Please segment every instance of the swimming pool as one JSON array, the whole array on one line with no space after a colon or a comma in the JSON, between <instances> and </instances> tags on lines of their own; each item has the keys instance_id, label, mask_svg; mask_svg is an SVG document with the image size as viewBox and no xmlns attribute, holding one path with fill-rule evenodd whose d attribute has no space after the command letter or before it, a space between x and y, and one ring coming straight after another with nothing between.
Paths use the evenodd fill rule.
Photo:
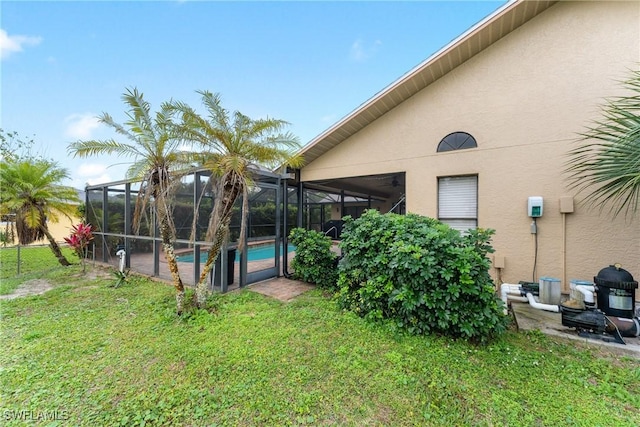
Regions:
<instances>
[{"instance_id":1,"label":"swimming pool","mask_svg":"<svg viewBox=\"0 0 640 427\"><path fill-rule=\"evenodd\" d=\"M254 261L275 258L275 247L272 243L271 245L263 245L248 247L247 252L247 261ZM182 262L189 262L193 263L194 259L193 253L189 253L177 256L177 261ZM208 253L204 251L200 255L200 263L205 263L207 259ZM295 246L291 244L288 244L288 252L292 252L295 251ZM235 261L240 262L240 253L236 251Z\"/></svg>"}]
</instances>

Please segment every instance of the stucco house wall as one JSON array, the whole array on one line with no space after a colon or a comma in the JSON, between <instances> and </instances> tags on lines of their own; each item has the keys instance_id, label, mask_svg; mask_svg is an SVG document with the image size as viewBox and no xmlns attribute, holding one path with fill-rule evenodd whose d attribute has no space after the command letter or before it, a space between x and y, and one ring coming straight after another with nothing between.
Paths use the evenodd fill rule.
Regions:
<instances>
[{"instance_id":1,"label":"stucco house wall","mask_svg":"<svg viewBox=\"0 0 640 427\"><path fill-rule=\"evenodd\" d=\"M438 176L478 175L478 227L496 229L493 243L499 257L504 257L505 265L500 278L507 283L533 279L535 237L530 231L531 220L526 213L528 196L544 196L544 214L538 221L537 277L548 276L562 279L565 291L570 279L591 280L600 268L617 262L640 279L640 218L613 218L608 212L590 211L575 197L575 210L564 217L559 208L560 197L577 195L567 189L563 171L569 150L581 130L597 117L604 98L622 93L618 81L628 76L628 69L637 69L640 62L640 2L559 2L459 66L303 168L301 172L302 181L406 171L406 211L437 217ZM443 137L454 131L468 132L477 139L478 148L436 153L438 144Z\"/></svg>"},{"instance_id":2,"label":"stucco house wall","mask_svg":"<svg viewBox=\"0 0 640 427\"><path fill-rule=\"evenodd\" d=\"M57 243L65 244L64 238L69 236L71 232L71 228L82 221L79 217L74 216L70 219L60 215L58 222L53 222L49 221L48 224L49 231ZM46 238L32 243L31 246L42 245L48 245L48 240ZM16 235L13 242L7 242L8 245L17 244L18 240ZM1 226L0 231L5 231L5 225Z\"/></svg>"},{"instance_id":3,"label":"stucco house wall","mask_svg":"<svg viewBox=\"0 0 640 427\"><path fill-rule=\"evenodd\" d=\"M69 219L61 215L58 222L55 223L49 222L48 226L52 235L53 235L56 241L59 242L64 243L64 238L69 236L71 234L71 230L73 226L78 224L83 221L75 216ZM44 243L47 243L45 239Z\"/></svg>"}]
</instances>

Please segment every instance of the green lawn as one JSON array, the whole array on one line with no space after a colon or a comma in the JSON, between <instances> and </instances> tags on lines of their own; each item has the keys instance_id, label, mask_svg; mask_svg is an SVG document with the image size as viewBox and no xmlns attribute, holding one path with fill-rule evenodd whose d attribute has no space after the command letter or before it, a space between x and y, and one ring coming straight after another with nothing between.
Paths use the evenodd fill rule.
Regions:
<instances>
[{"instance_id":1,"label":"green lawn","mask_svg":"<svg viewBox=\"0 0 640 427\"><path fill-rule=\"evenodd\" d=\"M19 248L15 246L0 249L0 295L5 295L11 293L23 282L32 279L41 277L42 273L64 268L59 263L48 246L23 246ZM62 252L71 263L76 263L80 261L72 249L66 247L62 247ZM20 274L18 274L18 259L20 259Z\"/></svg>"},{"instance_id":2,"label":"green lawn","mask_svg":"<svg viewBox=\"0 0 640 427\"><path fill-rule=\"evenodd\" d=\"M46 278L62 285L44 295L1 302L2 324L0 363L1 416L6 425L25 425L16 420L24 410L31 417L58 416L60 425L387 425L632 426L640 425L640 365L637 360L615 357L569 342L551 340L540 333L509 333L489 346L479 347L445 338L400 336L386 327L369 325L351 314L340 312L328 296L314 290L286 304L246 290L219 296L217 315L201 312L184 319L176 318L172 287L136 277L120 288L107 287L114 278L87 280L78 267L52 270Z\"/></svg>"}]
</instances>

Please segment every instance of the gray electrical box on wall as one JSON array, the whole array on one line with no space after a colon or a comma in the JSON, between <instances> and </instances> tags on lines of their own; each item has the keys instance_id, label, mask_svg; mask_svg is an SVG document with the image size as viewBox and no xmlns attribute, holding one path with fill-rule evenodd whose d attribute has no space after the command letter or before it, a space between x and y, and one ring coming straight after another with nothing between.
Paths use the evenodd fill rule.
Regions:
<instances>
[{"instance_id":1,"label":"gray electrical box on wall","mask_svg":"<svg viewBox=\"0 0 640 427\"><path fill-rule=\"evenodd\" d=\"M543 213L543 198L539 196L530 196L528 199L528 217L541 217Z\"/></svg>"}]
</instances>

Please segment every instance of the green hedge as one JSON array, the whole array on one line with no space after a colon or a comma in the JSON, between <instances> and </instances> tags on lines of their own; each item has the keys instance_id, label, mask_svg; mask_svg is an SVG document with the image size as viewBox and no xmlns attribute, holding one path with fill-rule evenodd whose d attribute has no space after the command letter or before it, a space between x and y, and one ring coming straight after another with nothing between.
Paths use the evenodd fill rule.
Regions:
<instances>
[{"instance_id":1,"label":"green hedge","mask_svg":"<svg viewBox=\"0 0 640 427\"><path fill-rule=\"evenodd\" d=\"M328 289L335 289L338 277L337 270L337 255L331 251L332 241L322 233L311 230L306 230L302 228L294 228L289 235L290 242L297 247L292 262L292 267L294 271L294 278L310 283L316 284L321 287Z\"/></svg>"},{"instance_id":2,"label":"green hedge","mask_svg":"<svg viewBox=\"0 0 640 427\"><path fill-rule=\"evenodd\" d=\"M501 302L494 292L494 286L489 273L490 262L486 255L493 250L489 243L493 230L473 230L465 235L434 219L417 215L380 214L374 210L370 210L357 220L345 216L341 246L344 257L340 264L338 301L341 306L369 319L391 319L401 328L415 334L438 333L480 341L484 341L505 330L507 322Z\"/></svg>"}]
</instances>

